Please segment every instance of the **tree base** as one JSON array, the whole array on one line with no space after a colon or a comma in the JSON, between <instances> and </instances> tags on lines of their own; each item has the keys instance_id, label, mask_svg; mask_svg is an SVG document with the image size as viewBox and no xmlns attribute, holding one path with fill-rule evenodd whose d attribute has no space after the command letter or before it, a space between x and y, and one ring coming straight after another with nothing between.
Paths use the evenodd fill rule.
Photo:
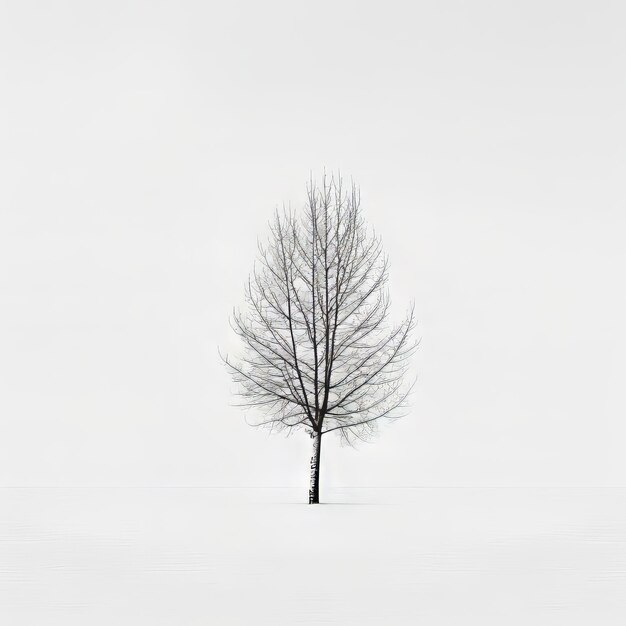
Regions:
<instances>
[{"instance_id":1,"label":"tree base","mask_svg":"<svg viewBox=\"0 0 626 626\"><path fill-rule=\"evenodd\" d=\"M321 440L322 436L320 432L314 432L312 436L313 440L313 450L310 467L310 475L309 504L319 504L319 489L320 471L321 449Z\"/></svg>"}]
</instances>

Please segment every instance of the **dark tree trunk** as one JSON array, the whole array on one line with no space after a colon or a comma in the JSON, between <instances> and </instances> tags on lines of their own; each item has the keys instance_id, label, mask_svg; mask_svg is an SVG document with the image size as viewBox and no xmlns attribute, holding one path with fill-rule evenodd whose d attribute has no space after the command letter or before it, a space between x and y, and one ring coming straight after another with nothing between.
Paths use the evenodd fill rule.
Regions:
<instances>
[{"instance_id":1,"label":"dark tree trunk","mask_svg":"<svg viewBox=\"0 0 626 626\"><path fill-rule=\"evenodd\" d=\"M319 503L319 490L320 470L321 446L322 436L320 432L313 432L313 450L310 467L311 468L310 479L309 504L315 504Z\"/></svg>"}]
</instances>

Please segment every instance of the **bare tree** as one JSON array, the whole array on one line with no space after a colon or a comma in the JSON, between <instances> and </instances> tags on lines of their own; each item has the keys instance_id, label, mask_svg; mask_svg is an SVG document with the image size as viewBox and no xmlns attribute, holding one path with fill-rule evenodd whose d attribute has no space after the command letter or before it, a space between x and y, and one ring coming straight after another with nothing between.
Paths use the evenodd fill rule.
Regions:
<instances>
[{"instance_id":1,"label":"bare tree","mask_svg":"<svg viewBox=\"0 0 626 626\"><path fill-rule=\"evenodd\" d=\"M305 429L313 439L309 503L318 503L322 436L335 431L348 445L374 435L379 421L398 418L412 386L404 383L409 358L417 344L410 337L414 322L413 307L402 322L394 326L389 325L388 260L383 251L380 238L370 233L361 215L359 189L353 184L346 191L340 177L324 177L319 185L311 181L307 187L307 202L301 219L289 211L277 212L271 224L268 244L259 246L259 260L250 276L245 290L246 306L245 311L235 311L231 323L243 343L244 351L238 358L224 360L236 383L241 406L256 408L263 417L254 424L277 430Z\"/></svg>"}]
</instances>

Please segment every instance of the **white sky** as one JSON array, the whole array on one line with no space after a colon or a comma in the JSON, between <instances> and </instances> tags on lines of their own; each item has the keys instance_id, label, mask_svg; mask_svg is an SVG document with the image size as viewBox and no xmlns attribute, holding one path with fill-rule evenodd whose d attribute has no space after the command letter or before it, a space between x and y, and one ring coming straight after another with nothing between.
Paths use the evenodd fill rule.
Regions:
<instances>
[{"instance_id":1,"label":"white sky","mask_svg":"<svg viewBox=\"0 0 626 626\"><path fill-rule=\"evenodd\" d=\"M248 428L239 410L230 406L229 381L218 360L217 346L232 346L227 320L231 307L241 302L243 285L274 207L284 201L300 206L309 172L339 168L360 183L368 221L382 234L391 259L391 288L397 316L414 297L422 344L415 361L420 378L411 414L355 453L325 441L322 482L327 485L573 485L624 484L626 338L624 168L626 164L625 8L622 2L189 2L3 2L0 20L0 485L306 485L309 443L304 434L288 439Z\"/></svg>"}]
</instances>

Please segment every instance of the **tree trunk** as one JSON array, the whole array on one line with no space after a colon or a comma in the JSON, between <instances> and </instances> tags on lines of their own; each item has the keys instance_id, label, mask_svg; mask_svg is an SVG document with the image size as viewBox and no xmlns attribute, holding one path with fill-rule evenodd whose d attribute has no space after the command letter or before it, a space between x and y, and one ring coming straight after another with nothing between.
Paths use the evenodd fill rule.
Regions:
<instances>
[{"instance_id":1,"label":"tree trunk","mask_svg":"<svg viewBox=\"0 0 626 626\"><path fill-rule=\"evenodd\" d=\"M319 432L314 432L312 436L313 438L313 450L310 467L311 468L310 477L309 504L319 504L319 490L320 468L321 448L322 434Z\"/></svg>"}]
</instances>

